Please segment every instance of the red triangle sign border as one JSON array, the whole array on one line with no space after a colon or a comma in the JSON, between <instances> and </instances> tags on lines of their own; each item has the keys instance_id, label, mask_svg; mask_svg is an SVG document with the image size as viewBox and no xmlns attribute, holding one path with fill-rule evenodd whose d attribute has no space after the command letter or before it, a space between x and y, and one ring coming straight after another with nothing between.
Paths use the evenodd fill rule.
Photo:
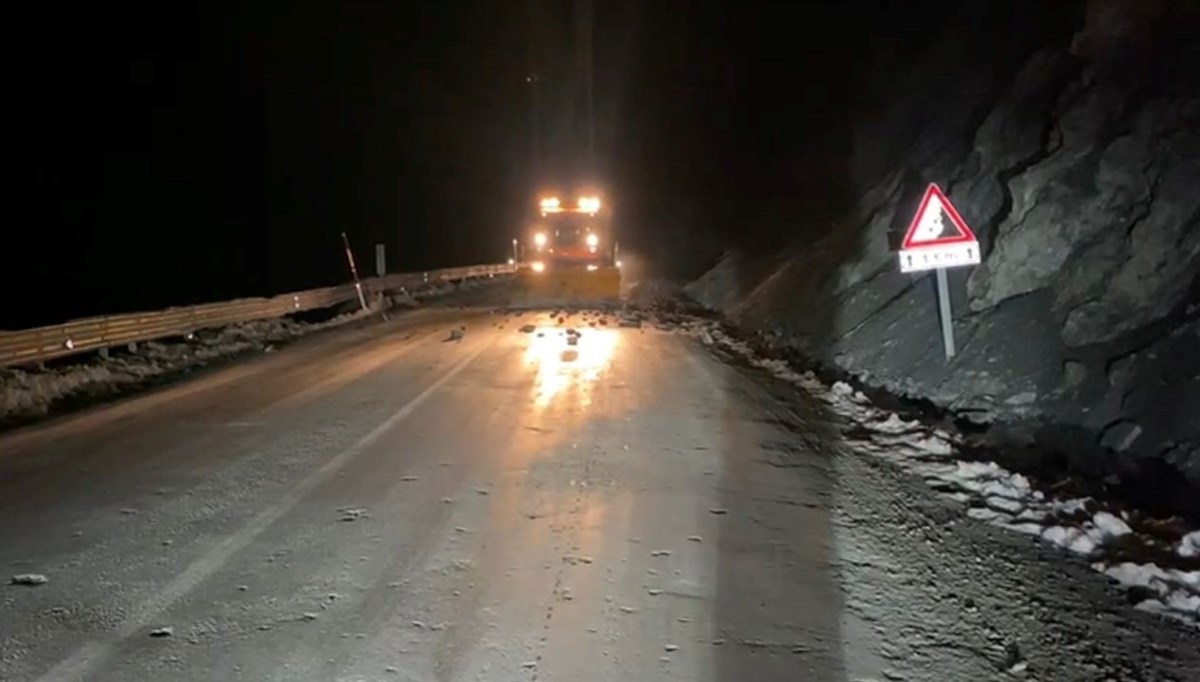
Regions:
<instances>
[{"instance_id":1,"label":"red triangle sign border","mask_svg":"<svg viewBox=\"0 0 1200 682\"><path fill-rule=\"evenodd\" d=\"M917 211L905 233L901 249L916 249L977 241L975 236L944 193L936 183L930 183L926 191ZM943 208L959 232L957 236L942 238L936 240L913 243L913 238L917 228L929 207L934 196L938 198Z\"/></svg>"}]
</instances>

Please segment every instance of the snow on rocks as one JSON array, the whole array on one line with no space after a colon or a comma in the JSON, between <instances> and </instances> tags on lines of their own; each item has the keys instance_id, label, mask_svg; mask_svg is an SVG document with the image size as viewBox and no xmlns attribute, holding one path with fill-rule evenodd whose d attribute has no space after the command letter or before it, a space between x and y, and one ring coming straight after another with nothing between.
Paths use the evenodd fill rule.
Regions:
<instances>
[{"instance_id":1,"label":"snow on rocks","mask_svg":"<svg viewBox=\"0 0 1200 682\"><path fill-rule=\"evenodd\" d=\"M1200 557L1200 531L1195 531L1183 537L1176 549L1176 553L1181 557L1186 558L1193 558Z\"/></svg>"},{"instance_id":2,"label":"snow on rocks","mask_svg":"<svg viewBox=\"0 0 1200 682\"><path fill-rule=\"evenodd\" d=\"M700 322L684 327L685 332L801 388L828 406L844 423L843 437L848 450L890 460L919 476L942 495L966 506L968 517L1041 539L1092 561L1093 568L1129 589L1141 588L1146 596L1136 608L1156 612L1200 626L1200 571L1183 571L1147 563L1132 563L1109 549L1135 533L1127 517L1105 509L1092 499L1049 499L1021 474L1011 472L994 462L960 460L960 437L876 407L868 397L843 380L827 386L811 372L799 373L783 360L762 358L745 342L729 337L717 324ZM1184 560L1200 557L1200 530L1185 535L1170 551Z\"/></svg>"},{"instance_id":3,"label":"snow on rocks","mask_svg":"<svg viewBox=\"0 0 1200 682\"><path fill-rule=\"evenodd\" d=\"M1092 519L1095 527L1105 540L1111 540L1132 533L1132 530L1125 521L1108 512L1098 512Z\"/></svg>"}]
</instances>

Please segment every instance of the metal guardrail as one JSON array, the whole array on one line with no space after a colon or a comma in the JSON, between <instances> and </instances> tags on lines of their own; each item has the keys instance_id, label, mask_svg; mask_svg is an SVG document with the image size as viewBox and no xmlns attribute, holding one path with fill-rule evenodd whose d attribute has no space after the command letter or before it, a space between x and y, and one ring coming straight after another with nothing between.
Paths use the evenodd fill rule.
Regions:
<instances>
[{"instance_id":1,"label":"metal guardrail","mask_svg":"<svg viewBox=\"0 0 1200 682\"><path fill-rule=\"evenodd\" d=\"M34 363L122 345L190 334L200 330L263 319L276 318L292 313L329 307L357 298L356 286L348 284L283 294L267 298L247 298L224 302L169 308L164 310L85 318L60 324L17 331L0 331L0 367ZM400 290L415 291L432 284L493 277L514 272L511 265L480 265L422 272L398 274L363 280L364 290L370 294Z\"/></svg>"}]
</instances>

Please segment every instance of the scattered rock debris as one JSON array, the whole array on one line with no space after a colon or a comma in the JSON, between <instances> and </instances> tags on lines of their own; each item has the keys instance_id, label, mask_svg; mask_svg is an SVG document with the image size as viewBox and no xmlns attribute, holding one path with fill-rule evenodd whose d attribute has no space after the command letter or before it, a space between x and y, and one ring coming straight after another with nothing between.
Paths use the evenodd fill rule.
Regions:
<instances>
[{"instance_id":1,"label":"scattered rock debris","mask_svg":"<svg viewBox=\"0 0 1200 682\"><path fill-rule=\"evenodd\" d=\"M368 518L368 511L364 508L343 508L338 510L339 514L340 514L339 521L344 522L351 522L366 518Z\"/></svg>"}]
</instances>

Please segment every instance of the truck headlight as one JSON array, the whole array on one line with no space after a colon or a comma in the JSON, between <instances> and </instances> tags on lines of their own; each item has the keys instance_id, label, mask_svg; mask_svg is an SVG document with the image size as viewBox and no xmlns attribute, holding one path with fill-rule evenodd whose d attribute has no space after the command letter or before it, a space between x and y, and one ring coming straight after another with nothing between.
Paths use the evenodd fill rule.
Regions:
<instances>
[{"instance_id":1,"label":"truck headlight","mask_svg":"<svg viewBox=\"0 0 1200 682\"><path fill-rule=\"evenodd\" d=\"M534 235L534 242L538 249L544 248L547 242L547 237L545 233L539 232Z\"/></svg>"},{"instance_id":2,"label":"truck headlight","mask_svg":"<svg viewBox=\"0 0 1200 682\"><path fill-rule=\"evenodd\" d=\"M599 236L593 233L589 233L586 237L586 244L590 247L596 248L599 244Z\"/></svg>"},{"instance_id":3,"label":"truck headlight","mask_svg":"<svg viewBox=\"0 0 1200 682\"><path fill-rule=\"evenodd\" d=\"M536 261L531 264L532 271L539 273L543 272L545 269L545 264L540 261Z\"/></svg>"}]
</instances>

